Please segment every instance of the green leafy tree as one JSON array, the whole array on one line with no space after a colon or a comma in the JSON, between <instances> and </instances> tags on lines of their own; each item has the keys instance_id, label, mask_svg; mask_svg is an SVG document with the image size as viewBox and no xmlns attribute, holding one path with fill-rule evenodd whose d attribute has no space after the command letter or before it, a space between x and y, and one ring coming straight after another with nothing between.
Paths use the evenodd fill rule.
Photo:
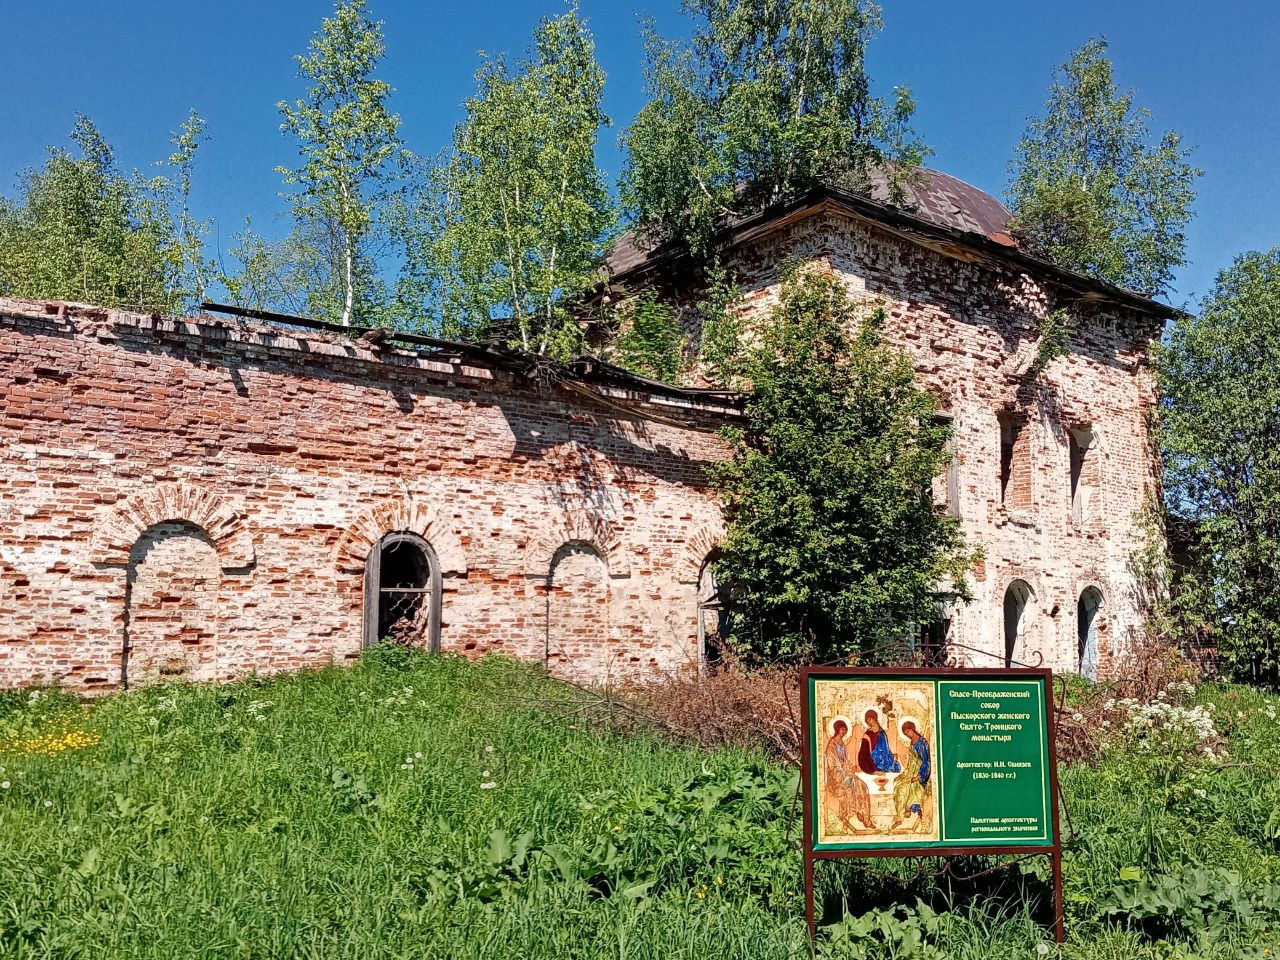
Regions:
<instances>
[{"instance_id":1,"label":"green leafy tree","mask_svg":"<svg viewBox=\"0 0 1280 960\"><path fill-rule=\"evenodd\" d=\"M1055 75L1042 117L1032 119L1010 167L1015 178L1007 193L1014 213L1014 231L1024 243L1061 265L1115 284L1156 295L1168 292L1173 269L1185 262L1185 228L1190 221L1197 170L1186 161L1190 152L1172 130L1153 143L1147 128L1148 111L1134 105L1132 91L1119 92L1114 82L1105 38L1098 37L1083 45Z\"/></svg>"},{"instance_id":2,"label":"green leafy tree","mask_svg":"<svg viewBox=\"0 0 1280 960\"><path fill-rule=\"evenodd\" d=\"M1205 627L1218 648L1220 665L1232 678L1280 686L1280 247L1265 253L1246 253L1220 273L1198 316L1183 315L1174 323L1165 346L1156 355L1162 402L1159 431L1164 457L1167 510L1179 525L1192 531L1192 566L1177 582L1172 608L1175 619L1188 631Z\"/></svg>"},{"instance_id":3,"label":"green leafy tree","mask_svg":"<svg viewBox=\"0 0 1280 960\"><path fill-rule=\"evenodd\" d=\"M195 217L191 208L191 197L195 160L199 147L209 139L205 134L206 121L192 108L187 119L171 137L173 152L168 159L169 165L175 170L176 178L172 186L176 209L175 228L182 259L181 286L190 306L203 302L212 266L204 254L204 238L208 232L208 223Z\"/></svg>"},{"instance_id":4,"label":"green leafy tree","mask_svg":"<svg viewBox=\"0 0 1280 960\"><path fill-rule=\"evenodd\" d=\"M332 265L340 261L340 237L330 222L315 220L299 221L285 237L273 241L265 238L254 229L249 217L243 229L234 238L228 252L235 265L229 268L221 261L217 277L226 289L229 302L246 308L300 315L312 312L322 303L316 292L328 289L333 276ZM361 319L376 321L385 317L373 314L372 305L384 301L385 289L380 277L362 275L362 287L366 296L361 302Z\"/></svg>"},{"instance_id":5,"label":"green leafy tree","mask_svg":"<svg viewBox=\"0 0 1280 960\"><path fill-rule=\"evenodd\" d=\"M742 290L717 258L705 272L705 292L697 307L699 334L698 357L704 374L711 382L737 389L742 387L744 321L739 307L742 297Z\"/></svg>"},{"instance_id":6,"label":"green leafy tree","mask_svg":"<svg viewBox=\"0 0 1280 960\"><path fill-rule=\"evenodd\" d=\"M623 366L644 376L670 383L677 382L684 363L685 338L674 308L661 300L651 291L646 291L633 300L624 311L623 328L613 346L613 357Z\"/></svg>"},{"instance_id":7,"label":"green leafy tree","mask_svg":"<svg viewBox=\"0 0 1280 960\"><path fill-rule=\"evenodd\" d=\"M875 169L892 171L901 177L921 162L925 151L908 126L915 107L909 92L901 88L888 100L873 95L865 61L867 43L881 27L881 8L869 0L686 0L686 9L697 20L692 44L663 42L647 27L649 101L622 138L628 156L621 183L621 197L638 227L701 251L721 218L772 203L823 181L862 190Z\"/></svg>"},{"instance_id":8,"label":"green leafy tree","mask_svg":"<svg viewBox=\"0 0 1280 960\"><path fill-rule=\"evenodd\" d=\"M882 310L865 317L834 277L807 270L785 279L778 303L746 358L746 371L754 386L747 400L747 425L730 432L734 455L712 471L726 507L728 530L717 574L732 589L731 641L737 649L763 659L828 660L895 639L934 616L936 592L957 587L961 593L969 559L957 518L934 509L929 497L932 481L946 466L949 428L935 419L936 401L915 385L911 361L884 344L879 329Z\"/></svg>"},{"instance_id":9,"label":"green leafy tree","mask_svg":"<svg viewBox=\"0 0 1280 960\"><path fill-rule=\"evenodd\" d=\"M429 303L442 319L442 330L448 336L485 337L501 318L508 341L529 352L562 357L575 353L581 343L580 327L568 308L571 296L598 281L598 270L614 219L606 183L594 159L598 130L609 122L601 107L605 76L595 60L594 40L575 7L560 17L544 19L536 29L530 54L512 70L501 57L487 60L477 73L478 93L466 101L466 118L455 130L452 149L430 172L424 202L415 214L410 257L417 297Z\"/></svg>"},{"instance_id":10,"label":"green leafy tree","mask_svg":"<svg viewBox=\"0 0 1280 960\"><path fill-rule=\"evenodd\" d=\"M279 168L287 184L298 188L289 196L301 234L297 250L315 257L301 265L303 277L308 281L308 305L313 313L339 317L342 324L375 322L379 298L378 261L387 248L386 215L391 206L403 150L399 135L399 117L388 110L386 102L393 88L373 75L385 51L381 23L370 20L364 0L341 0L310 42L310 53L298 57L300 74L312 83L303 99L278 104L284 118L281 130L297 138L302 161L298 168Z\"/></svg>"},{"instance_id":11,"label":"green leafy tree","mask_svg":"<svg viewBox=\"0 0 1280 960\"><path fill-rule=\"evenodd\" d=\"M102 305L177 310L183 303L182 276L185 249L170 207L173 186L167 178L122 174L117 170L112 150L91 120L79 116L70 136L74 150L51 146L45 165L22 175L20 200L0 200L0 293L16 297L68 299Z\"/></svg>"}]
</instances>

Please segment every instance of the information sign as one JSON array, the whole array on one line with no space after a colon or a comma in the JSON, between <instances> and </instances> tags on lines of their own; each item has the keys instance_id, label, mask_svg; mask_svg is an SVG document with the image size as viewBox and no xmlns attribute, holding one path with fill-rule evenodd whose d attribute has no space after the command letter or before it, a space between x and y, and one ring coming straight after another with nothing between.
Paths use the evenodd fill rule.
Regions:
<instances>
[{"instance_id":1,"label":"information sign","mask_svg":"<svg viewBox=\"0 0 1280 960\"><path fill-rule=\"evenodd\" d=\"M807 881L811 884L813 858L1042 852L1053 857L1056 890L1060 871L1056 809L1057 792L1050 671L1037 669L931 670L812 668L802 674L803 760Z\"/></svg>"}]
</instances>

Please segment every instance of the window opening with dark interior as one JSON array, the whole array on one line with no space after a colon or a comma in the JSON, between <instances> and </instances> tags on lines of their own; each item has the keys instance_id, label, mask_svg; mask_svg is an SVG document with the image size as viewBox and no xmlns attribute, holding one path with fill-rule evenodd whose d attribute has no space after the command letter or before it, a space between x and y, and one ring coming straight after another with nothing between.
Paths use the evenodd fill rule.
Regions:
<instances>
[{"instance_id":1,"label":"window opening with dark interior","mask_svg":"<svg viewBox=\"0 0 1280 960\"><path fill-rule=\"evenodd\" d=\"M366 569L366 605L365 644L371 644L387 638L408 645L438 648L439 628L440 578L434 553L424 539L413 534L393 533L382 538L371 551L369 563Z\"/></svg>"}]
</instances>

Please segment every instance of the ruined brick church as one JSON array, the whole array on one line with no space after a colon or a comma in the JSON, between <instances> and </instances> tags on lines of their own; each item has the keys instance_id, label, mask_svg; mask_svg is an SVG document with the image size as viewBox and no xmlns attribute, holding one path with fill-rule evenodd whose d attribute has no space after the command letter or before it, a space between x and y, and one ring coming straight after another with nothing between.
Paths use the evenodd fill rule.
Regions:
<instances>
[{"instance_id":1,"label":"ruined brick church","mask_svg":"<svg viewBox=\"0 0 1280 960\"><path fill-rule=\"evenodd\" d=\"M212 315L172 318L54 303L0 300L0 687L48 681L87 691L173 678L212 680L347 661L387 632L407 631L431 648L468 654L505 653L545 663L553 673L602 683L700 667L720 606L710 567L724 528L703 468L727 454L716 430L740 414L731 395L649 382L602 363L583 361L552 383L508 351L417 337L347 337L302 321L286 324ZM983 557L971 580L973 602L938 598L944 639L986 652L970 662L1042 662L1057 669L1105 674L1141 626L1140 584L1132 568L1140 511L1159 483L1149 423L1157 399L1147 351L1171 310L1151 300L1054 267L1019 248L1008 232L1008 211L990 196L939 172L923 171L894 204L881 186L865 197L826 188L727 227L718 242L752 312L768 308L786 265L806 262L835 272L858 298L886 307L886 336L908 353L954 427L954 464L934 487L938 508L955 512ZM623 239L611 256L612 281L631 290L656 287L680 297L690 273L680 256ZM1064 305L1080 316L1063 356L1033 370L1043 319Z\"/></svg>"}]
</instances>

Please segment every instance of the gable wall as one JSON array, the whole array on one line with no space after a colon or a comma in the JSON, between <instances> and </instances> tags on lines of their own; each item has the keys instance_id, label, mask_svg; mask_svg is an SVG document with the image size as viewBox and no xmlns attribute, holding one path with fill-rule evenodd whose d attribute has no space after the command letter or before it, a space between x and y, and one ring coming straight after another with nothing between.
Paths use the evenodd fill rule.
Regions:
<instances>
[{"instance_id":1,"label":"gable wall","mask_svg":"<svg viewBox=\"0 0 1280 960\"><path fill-rule=\"evenodd\" d=\"M1019 659L1070 671L1079 668L1077 602L1085 588L1096 586L1105 598L1099 621L1103 672L1141 628L1141 583L1130 566L1144 543L1136 517L1157 491L1158 464L1150 441L1149 420L1156 401L1155 382L1145 358L1159 325L1124 310L1095 311L1070 340L1066 356L1052 360L1039 377L1027 373L1038 345L1038 323L1054 306L1050 292L1026 275L1001 266L960 260L851 216L823 212L744 245L730 265L738 273L751 314L766 310L775 301L784 264L813 263L835 271L858 298L887 310L886 337L912 356L920 379L954 418L960 515L970 544L981 546L986 556L971 581L974 602L956 607L951 638L994 655L972 655L972 666L991 666L1005 655L1004 596L1011 582L1022 578L1033 588ZM1072 513L1069 429L1092 423L1095 439L1085 480L1097 486L1079 520ZM1012 487L1002 500L1000 489L1000 415L1006 413L1023 423Z\"/></svg>"}]
</instances>

